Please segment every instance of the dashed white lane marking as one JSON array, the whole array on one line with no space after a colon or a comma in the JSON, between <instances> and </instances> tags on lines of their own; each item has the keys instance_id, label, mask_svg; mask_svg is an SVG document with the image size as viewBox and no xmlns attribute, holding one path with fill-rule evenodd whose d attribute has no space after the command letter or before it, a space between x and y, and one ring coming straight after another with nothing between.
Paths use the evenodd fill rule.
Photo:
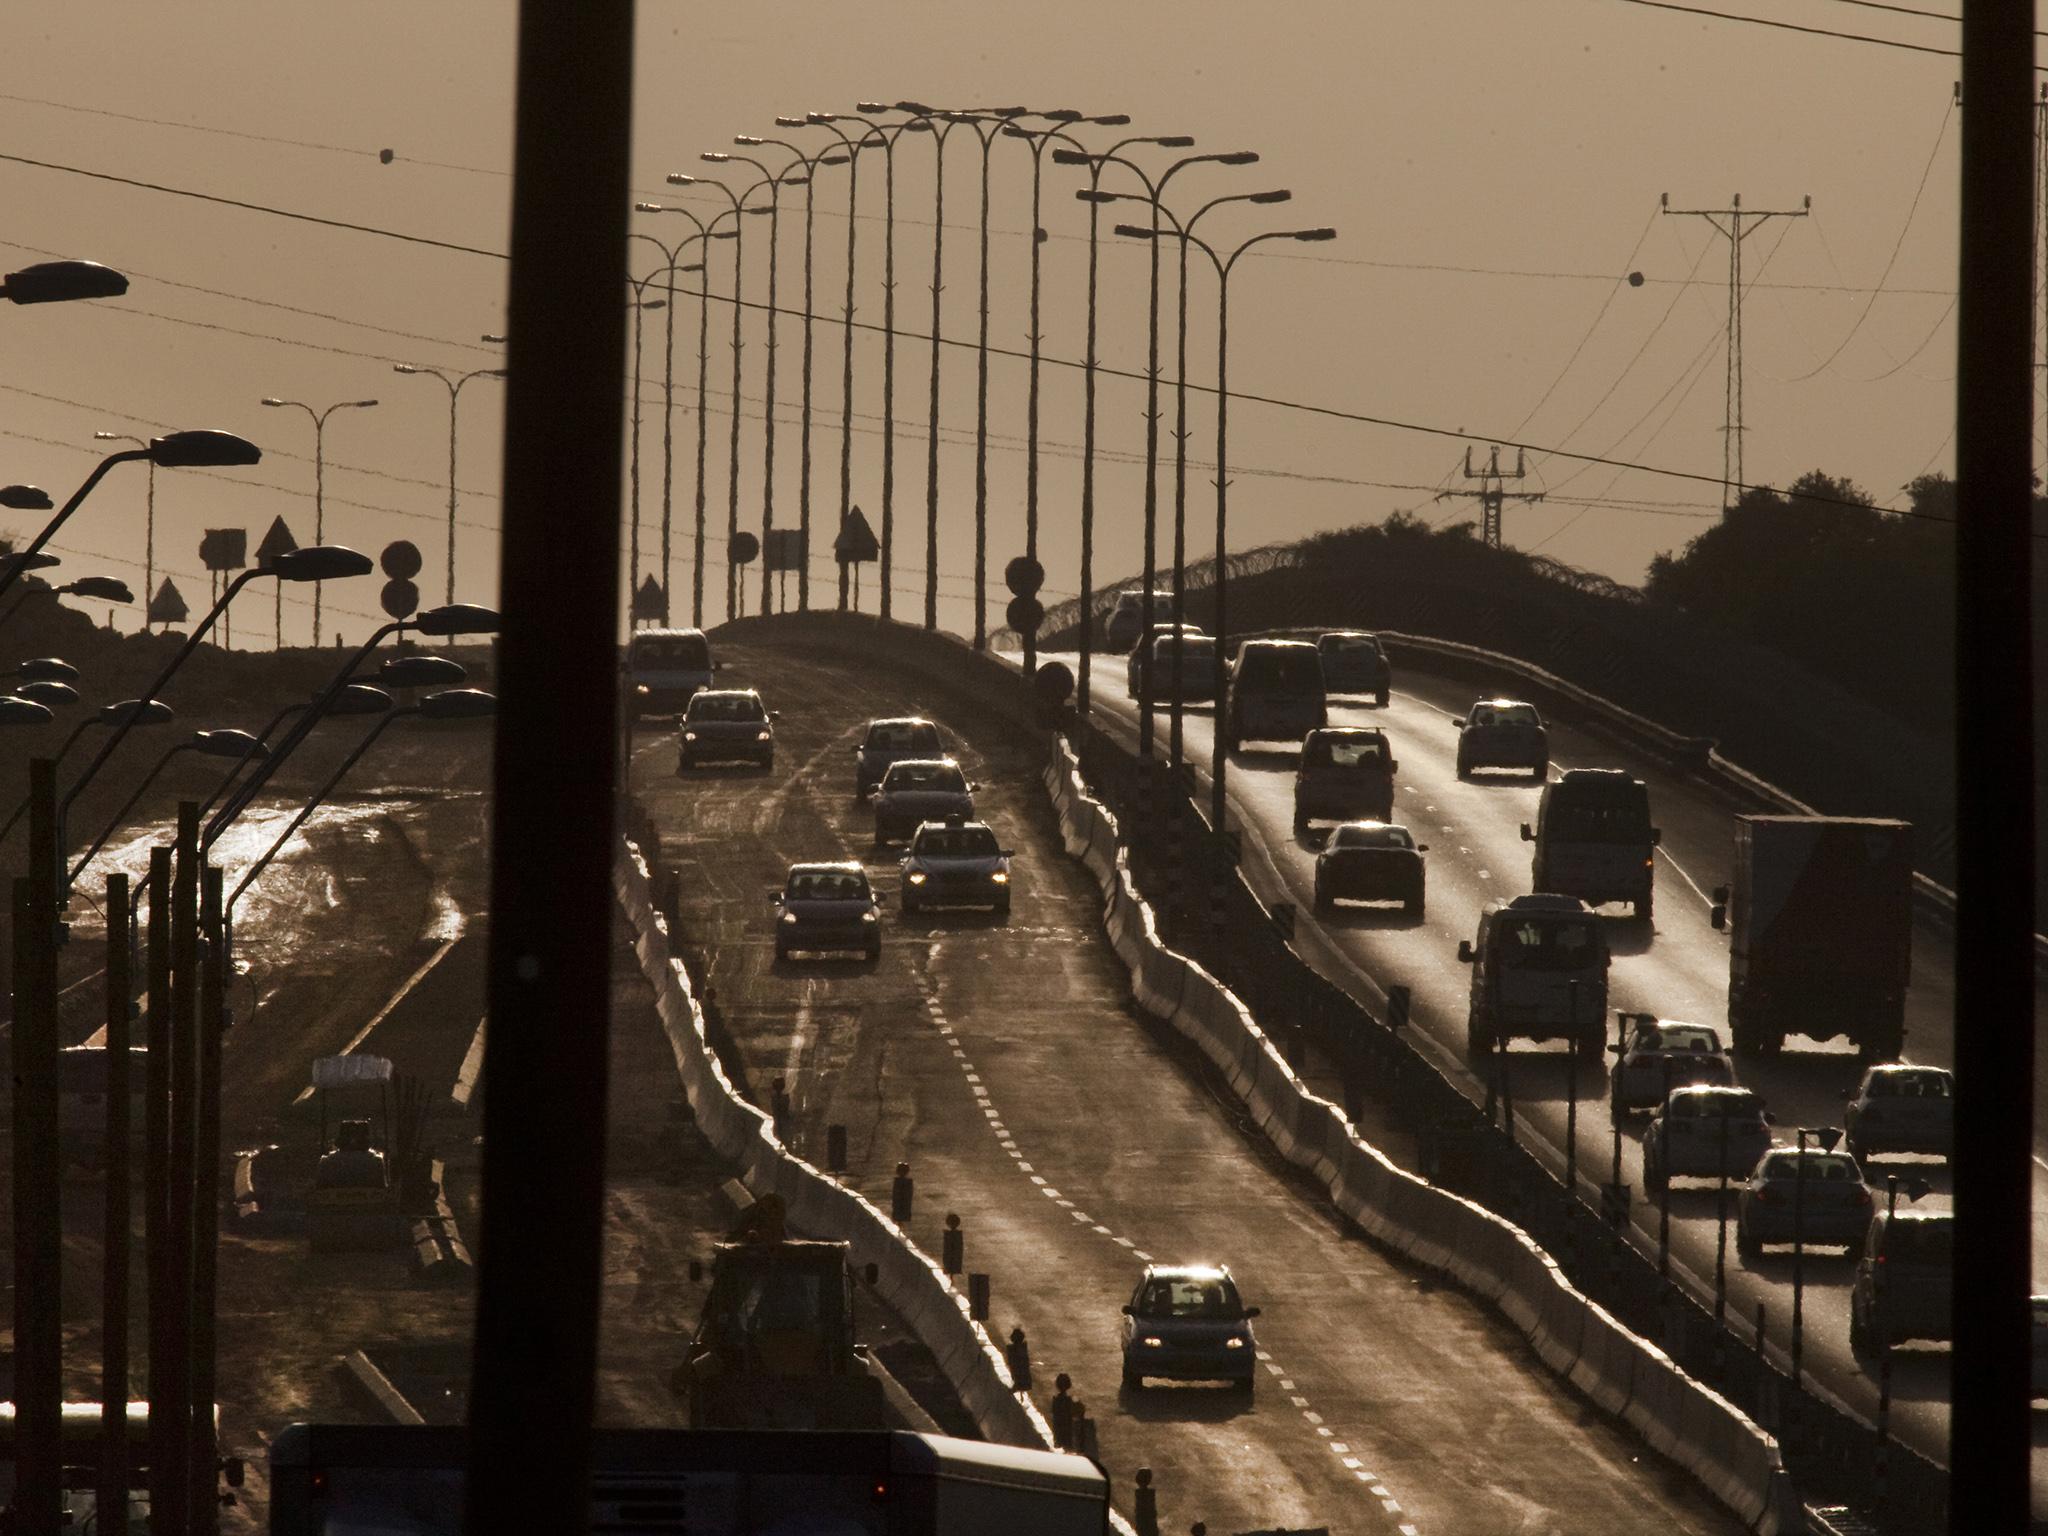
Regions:
<instances>
[{"instance_id":1,"label":"dashed white lane marking","mask_svg":"<svg viewBox=\"0 0 2048 1536\"><path fill-rule=\"evenodd\" d=\"M1490 879L1491 875L1490 871L1482 868L1476 871L1478 878L1485 879Z\"/></svg>"}]
</instances>

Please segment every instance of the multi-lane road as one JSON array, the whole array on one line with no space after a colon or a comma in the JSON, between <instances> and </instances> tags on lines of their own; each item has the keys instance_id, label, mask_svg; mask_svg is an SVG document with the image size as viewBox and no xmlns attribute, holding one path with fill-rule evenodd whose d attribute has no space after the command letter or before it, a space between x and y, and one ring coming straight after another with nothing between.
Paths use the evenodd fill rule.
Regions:
<instances>
[{"instance_id":1,"label":"multi-lane road","mask_svg":"<svg viewBox=\"0 0 2048 1536\"><path fill-rule=\"evenodd\" d=\"M1414 1039L1476 1095L1485 1091L1463 1048L1470 972L1456 960L1456 941L1472 936L1482 906L1530 890L1530 850L1518 828L1534 817L1539 788L1522 775L1456 777L1454 724L1477 694L1469 684L1398 669L1389 707L1334 702L1331 723L1376 725L1389 732L1399 764L1395 815L1429 846L1427 916L1410 920L1393 909L1354 908L1313 916L1313 842L1292 830L1293 753L1251 750L1232 759L1227 782L1232 815L1251 848L1244 867L1263 896L1295 902L1303 957L1376 1007L1391 983L1412 988ZM1583 721L1550 719L1553 774L1575 767L1624 767L1649 784L1654 821L1662 827L1654 928L1610 908L1610 1004L1616 1008L1726 1025L1727 939L1709 925L1709 892L1730 877L1734 807L1711 789L1583 729ZM1805 1257L1804 1368L1864 1416L1876 1416L1878 1368L1849 1351L1847 1313L1854 1262L1836 1249L1818 1249ZM1842 1092L1856 1081L1859 1065L1848 1042L1816 1043L1795 1037L1777 1060L1739 1060L1740 1079L1763 1094L1787 1140L1794 1128L1840 1125ZM1952 1067L1954 985L1951 944L1927 923L1915 925L1905 1054L1912 1060ZM1894 1432L1927 1454L1946 1459L1949 1356L1944 1346L1910 1345L1894 1352L1892 1383ZM1568 1061L1563 1045L1513 1047L1512 1087L1520 1134L1534 1135L1562 1174ZM1694 1180L1675 1187L1670 1203L1672 1254L1680 1272L1710 1296L1718 1256L1717 1198L1713 1185ZM1762 1303L1774 1346L1789 1344L1792 1258L1782 1249L1746 1266L1735 1257L1731 1232L1727 1257L1729 1312L1748 1323ZM1613 1150L1604 1068L1587 1066L1579 1081L1577 1167L1587 1199L1607 1176ZM1622 1128L1624 1179L1637 1193L1633 1214L1638 1245L1654 1249L1662 1214L1641 1197L1640 1118ZM1122 667L1096 668L1096 715L1137 741L1136 706L1122 686ZM1883 1158L1868 1170L1882 1200L1884 1173L1928 1180L1930 1207L1949 1204L1949 1173L1937 1159ZM1207 793L1213 714L1202 704L1186 711L1185 751ZM2037 1210L2048 1211L2048 1140L2036 1129ZM2035 1272L2048 1275L2048 1225L2036 1219ZM2036 1457L2036 1509L2048 1509L2048 1458ZM2048 995L2037 989L2034 1019L2004 1026L2038 1029L2048 1014ZM1155 724L1162 744L1168 727L1162 710Z\"/></svg>"},{"instance_id":2,"label":"multi-lane road","mask_svg":"<svg viewBox=\"0 0 2048 1536\"><path fill-rule=\"evenodd\" d=\"M912 1234L935 1254L946 1213L962 1217L967 1269L992 1276L994 1332L1025 1328L1042 1406L1056 1371L1070 1372L1128 1510L1133 1469L1154 1469L1165 1529L1203 1518L1212 1531L1327 1525L1334 1533L1733 1530L1705 1493L1553 1379L1499 1316L1372 1247L1267 1149L1198 1055L1131 1008L1127 978L1101 937L1099 893L1084 870L1064 857L1039 777L1043 745L1011 735L979 705L838 656L729 644L721 685L758 687L780 713L775 771L713 768L676 776L674 732L649 728L636 738L633 784L657 817L665 862L680 870L682 948L703 958L730 1069L763 1106L783 1079L796 1148L822 1159L828 1124L846 1126L850 1179L883 1203L898 1160L910 1162L916 1187ZM868 717L917 711L939 718L980 791L976 805L1015 849L1015 912L1007 926L977 913L899 914L896 859L871 848L871 812L852 797L852 750ZM1147 1258L1228 1262L1256 1306L1262 1365L1251 1401L1217 1386L1120 1388L1117 1313ZM771 892L795 859L862 858L885 900L881 963L774 961Z\"/></svg>"}]
</instances>

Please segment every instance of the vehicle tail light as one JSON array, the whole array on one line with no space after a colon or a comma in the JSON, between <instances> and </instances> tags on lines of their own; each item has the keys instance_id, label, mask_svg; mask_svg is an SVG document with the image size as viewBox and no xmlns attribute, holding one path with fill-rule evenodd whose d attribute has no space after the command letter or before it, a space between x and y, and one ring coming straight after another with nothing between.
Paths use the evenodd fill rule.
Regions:
<instances>
[{"instance_id":1,"label":"vehicle tail light","mask_svg":"<svg viewBox=\"0 0 2048 1536\"><path fill-rule=\"evenodd\" d=\"M1857 1192L1857 1203L1866 1207L1872 1204L1872 1193L1866 1186Z\"/></svg>"}]
</instances>

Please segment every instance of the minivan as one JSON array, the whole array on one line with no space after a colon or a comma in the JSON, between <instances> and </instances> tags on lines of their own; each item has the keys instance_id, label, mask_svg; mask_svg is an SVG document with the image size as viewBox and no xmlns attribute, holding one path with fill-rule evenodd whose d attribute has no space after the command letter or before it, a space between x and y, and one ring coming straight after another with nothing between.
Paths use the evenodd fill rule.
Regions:
<instances>
[{"instance_id":1,"label":"minivan","mask_svg":"<svg viewBox=\"0 0 2048 1536\"><path fill-rule=\"evenodd\" d=\"M644 629L636 631L629 640L624 665L625 709L630 720L637 722L643 715L679 716L697 692L709 687L718 664L713 660L707 637L699 629L686 629Z\"/></svg>"},{"instance_id":2,"label":"minivan","mask_svg":"<svg viewBox=\"0 0 2048 1536\"><path fill-rule=\"evenodd\" d=\"M1241 643L1229 674L1227 711L1223 727L1224 750L1235 753L1246 740L1280 741L1296 747L1309 732L1327 725L1327 701L1321 662L1316 646L1306 641L1255 639Z\"/></svg>"},{"instance_id":3,"label":"minivan","mask_svg":"<svg viewBox=\"0 0 2048 1536\"><path fill-rule=\"evenodd\" d=\"M1599 1058L1604 1049L1609 957L1607 941L1599 919L1577 898L1554 894L1529 894L1487 908L1480 916L1476 938L1459 942L1458 960L1473 966L1468 1007L1467 1037L1470 1054L1481 1057L1515 1037L1532 1040L1576 1039L1581 1053Z\"/></svg>"},{"instance_id":4,"label":"minivan","mask_svg":"<svg viewBox=\"0 0 2048 1536\"><path fill-rule=\"evenodd\" d=\"M1574 896L1591 905L1624 901L1631 903L1636 917L1648 920L1653 910L1654 854L1661 832L1651 824L1647 786L1623 770L1573 769L1542 789L1536 825L1521 824L1522 839L1535 843L1531 882L1534 891Z\"/></svg>"}]
</instances>

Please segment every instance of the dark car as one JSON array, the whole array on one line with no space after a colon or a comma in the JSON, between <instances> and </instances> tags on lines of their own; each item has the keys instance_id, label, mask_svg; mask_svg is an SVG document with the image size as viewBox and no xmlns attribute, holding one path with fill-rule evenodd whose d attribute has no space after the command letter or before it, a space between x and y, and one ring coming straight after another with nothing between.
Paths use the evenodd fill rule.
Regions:
<instances>
[{"instance_id":1,"label":"dark car","mask_svg":"<svg viewBox=\"0 0 2048 1536\"><path fill-rule=\"evenodd\" d=\"M1881 1153L1922 1153L1950 1157L1953 1148L1955 1097L1954 1074L1940 1068L1903 1064L1884 1064L1868 1067L1858 1088L1849 1094L1843 1120L1848 1148L1860 1161Z\"/></svg>"},{"instance_id":2,"label":"dark car","mask_svg":"<svg viewBox=\"0 0 2048 1536\"><path fill-rule=\"evenodd\" d=\"M1250 1324L1260 1309L1244 1307L1229 1270L1221 1266L1151 1264L1146 1267L1129 1303L1122 1308L1122 1385L1140 1389L1148 1376L1178 1380L1223 1380L1246 1393L1253 1391L1257 1359L1256 1341Z\"/></svg>"},{"instance_id":3,"label":"dark car","mask_svg":"<svg viewBox=\"0 0 2048 1536\"><path fill-rule=\"evenodd\" d=\"M877 846L909 838L923 822L973 816L972 789L959 766L952 758L905 759L892 764L884 774L875 800L873 840Z\"/></svg>"},{"instance_id":4,"label":"dark car","mask_svg":"<svg viewBox=\"0 0 2048 1536\"><path fill-rule=\"evenodd\" d=\"M1170 701L1174 696L1175 651L1179 654L1180 683L1179 695L1182 701L1213 699L1217 642L1189 624L1176 635L1170 625L1155 625L1150 645L1152 698L1157 701ZM1139 698L1144 685L1143 648L1135 646L1127 663L1127 691L1133 699Z\"/></svg>"},{"instance_id":5,"label":"dark car","mask_svg":"<svg viewBox=\"0 0 2048 1536\"><path fill-rule=\"evenodd\" d=\"M1371 695L1378 706L1385 709L1390 700L1391 666L1378 637L1370 632L1344 630L1321 634L1315 643L1322 662L1326 691L1332 695Z\"/></svg>"},{"instance_id":6,"label":"dark car","mask_svg":"<svg viewBox=\"0 0 2048 1536\"><path fill-rule=\"evenodd\" d=\"M1281 741L1294 746L1310 731L1327 725L1327 700L1317 648L1305 641L1254 639L1240 645L1229 675L1227 710L1221 729L1225 751L1236 752L1246 740Z\"/></svg>"},{"instance_id":7,"label":"dark car","mask_svg":"<svg viewBox=\"0 0 2048 1536\"><path fill-rule=\"evenodd\" d=\"M1741 1191L1737 1227L1738 1255L1747 1262L1760 1257L1763 1244L1842 1245L1854 1252L1863 1244L1874 1202L1856 1159L1844 1152L1777 1147L1763 1156Z\"/></svg>"},{"instance_id":8,"label":"dark car","mask_svg":"<svg viewBox=\"0 0 2048 1536\"><path fill-rule=\"evenodd\" d=\"M1717 1028L1643 1014L1623 1015L1630 1025L1611 1078L1610 1109L1615 1119L1625 1119L1632 1111L1658 1107L1673 1089L1694 1084L1733 1086L1737 1077L1724 1040ZM1742 1169L1753 1166L1754 1157Z\"/></svg>"},{"instance_id":9,"label":"dark car","mask_svg":"<svg viewBox=\"0 0 2048 1536\"><path fill-rule=\"evenodd\" d=\"M1761 1098L1750 1090L1735 1087L1698 1085L1674 1088L1650 1120L1643 1142L1643 1180L1646 1191L1661 1194L1673 1176L1741 1180L1773 1144L1772 1119L1765 1111Z\"/></svg>"},{"instance_id":10,"label":"dark car","mask_svg":"<svg viewBox=\"0 0 2048 1536\"><path fill-rule=\"evenodd\" d=\"M1521 701L1497 698L1476 701L1457 727L1460 733L1456 762L1457 777L1464 779L1478 768L1503 768L1526 769L1539 780L1547 775L1549 764L1547 729L1534 705Z\"/></svg>"},{"instance_id":11,"label":"dark car","mask_svg":"<svg viewBox=\"0 0 2048 1536\"><path fill-rule=\"evenodd\" d=\"M1118 593L1113 609L1107 619L1104 632L1107 648L1116 653L1128 653L1135 645L1144 627L1143 593L1139 589ZM1154 617L1164 611L1165 595L1155 591L1153 598Z\"/></svg>"},{"instance_id":12,"label":"dark car","mask_svg":"<svg viewBox=\"0 0 2048 1536\"><path fill-rule=\"evenodd\" d=\"M943 757L945 749L938 727L930 720L919 717L870 719L860 745L855 748L855 794L863 798L874 791L889 766L898 760L915 758L930 759Z\"/></svg>"},{"instance_id":13,"label":"dark car","mask_svg":"<svg viewBox=\"0 0 2048 1536\"><path fill-rule=\"evenodd\" d=\"M692 696L678 728L678 774L706 762L740 760L771 768L774 757L773 713L765 707L757 692L750 690L703 690Z\"/></svg>"},{"instance_id":14,"label":"dark car","mask_svg":"<svg viewBox=\"0 0 2048 1536\"><path fill-rule=\"evenodd\" d=\"M1293 828L1297 837L1307 832L1313 820L1391 820L1393 806L1394 776L1398 766L1385 733L1373 727L1328 727L1309 731L1303 739L1294 788Z\"/></svg>"},{"instance_id":15,"label":"dark car","mask_svg":"<svg viewBox=\"0 0 2048 1536\"><path fill-rule=\"evenodd\" d=\"M1318 912L1328 911L1340 900L1399 900L1409 915L1421 916L1425 903L1425 868L1423 856L1429 845L1416 843L1406 828L1377 821L1346 822L1335 829L1318 856L1315 871L1315 907Z\"/></svg>"},{"instance_id":16,"label":"dark car","mask_svg":"<svg viewBox=\"0 0 2048 1536\"><path fill-rule=\"evenodd\" d=\"M784 889L771 898L777 909L775 955L781 961L798 951L819 952L858 950L870 961L880 959L879 908L862 865L847 861L792 864Z\"/></svg>"},{"instance_id":17,"label":"dark car","mask_svg":"<svg viewBox=\"0 0 2048 1536\"><path fill-rule=\"evenodd\" d=\"M1945 1341L1953 1337L1952 1317L1954 1217L1952 1212L1879 1211L1870 1219L1851 1297L1850 1343L1855 1352L1884 1354L1895 1344L1910 1339Z\"/></svg>"},{"instance_id":18,"label":"dark car","mask_svg":"<svg viewBox=\"0 0 2048 1536\"><path fill-rule=\"evenodd\" d=\"M908 915L934 906L979 905L991 907L999 919L1007 917L1011 909L1010 853L985 823L957 819L941 822L928 822L917 828L902 864L901 909Z\"/></svg>"}]
</instances>

